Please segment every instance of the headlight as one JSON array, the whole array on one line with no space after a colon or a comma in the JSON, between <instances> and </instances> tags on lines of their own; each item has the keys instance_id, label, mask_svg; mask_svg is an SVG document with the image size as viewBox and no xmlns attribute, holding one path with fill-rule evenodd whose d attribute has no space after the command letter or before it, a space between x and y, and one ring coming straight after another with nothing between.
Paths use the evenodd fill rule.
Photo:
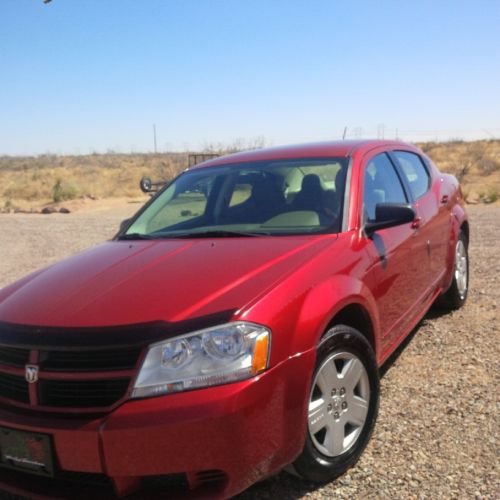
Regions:
<instances>
[{"instance_id":1,"label":"headlight","mask_svg":"<svg viewBox=\"0 0 500 500\"><path fill-rule=\"evenodd\" d=\"M260 325L243 322L234 322L181 336L151 345L141 367L131 396L136 398L153 396L242 380L258 374L267 368L270 351L270 330Z\"/></svg>"}]
</instances>

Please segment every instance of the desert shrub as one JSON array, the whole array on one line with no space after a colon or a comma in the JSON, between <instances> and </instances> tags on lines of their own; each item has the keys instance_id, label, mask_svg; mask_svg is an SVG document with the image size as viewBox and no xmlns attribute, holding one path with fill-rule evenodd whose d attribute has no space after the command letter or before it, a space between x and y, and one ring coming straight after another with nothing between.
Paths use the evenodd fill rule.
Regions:
<instances>
[{"instance_id":1,"label":"desert shrub","mask_svg":"<svg viewBox=\"0 0 500 500\"><path fill-rule=\"evenodd\" d=\"M57 179L57 180L53 187L52 193L52 197L54 202L58 202L65 201L77 198L79 193L78 192L78 188L72 184L64 183L61 179Z\"/></svg>"},{"instance_id":2,"label":"desert shrub","mask_svg":"<svg viewBox=\"0 0 500 500\"><path fill-rule=\"evenodd\" d=\"M434 149L437 147L437 143L433 142L429 142L425 143L420 143L419 146L421 148L424 153L428 154Z\"/></svg>"},{"instance_id":3,"label":"desert shrub","mask_svg":"<svg viewBox=\"0 0 500 500\"><path fill-rule=\"evenodd\" d=\"M492 203L496 202L499 198L499 192L495 189L490 189L487 196L487 201L488 203Z\"/></svg>"},{"instance_id":4,"label":"desert shrub","mask_svg":"<svg viewBox=\"0 0 500 500\"><path fill-rule=\"evenodd\" d=\"M487 175L500 170L500 161L487 157L483 157L485 158L480 158L477 162L478 169L482 174Z\"/></svg>"},{"instance_id":5,"label":"desert shrub","mask_svg":"<svg viewBox=\"0 0 500 500\"><path fill-rule=\"evenodd\" d=\"M490 188L487 192L483 191L478 192L478 197L481 202L487 204L493 203L497 201L500 197L498 190L494 188Z\"/></svg>"}]
</instances>

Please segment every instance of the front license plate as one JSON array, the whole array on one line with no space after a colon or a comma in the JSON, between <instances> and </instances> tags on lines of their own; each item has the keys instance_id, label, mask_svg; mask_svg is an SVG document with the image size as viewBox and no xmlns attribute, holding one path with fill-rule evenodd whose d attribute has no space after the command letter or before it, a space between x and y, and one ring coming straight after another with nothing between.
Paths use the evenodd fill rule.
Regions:
<instances>
[{"instance_id":1,"label":"front license plate","mask_svg":"<svg viewBox=\"0 0 500 500\"><path fill-rule=\"evenodd\" d=\"M51 440L49 435L21 431L0 427L0 466L45 476L53 476L54 471L53 464Z\"/></svg>"}]
</instances>

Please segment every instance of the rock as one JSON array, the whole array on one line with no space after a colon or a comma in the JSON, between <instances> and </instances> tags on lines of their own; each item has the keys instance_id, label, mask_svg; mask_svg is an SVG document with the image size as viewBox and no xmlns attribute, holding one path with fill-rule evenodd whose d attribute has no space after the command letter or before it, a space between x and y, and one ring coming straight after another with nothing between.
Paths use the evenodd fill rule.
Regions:
<instances>
[{"instance_id":1,"label":"rock","mask_svg":"<svg viewBox=\"0 0 500 500\"><path fill-rule=\"evenodd\" d=\"M41 211L42 214L49 214L56 213L57 211L54 207L50 207L50 206L48 207L44 207Z\"/></svg>"}]
</instances>

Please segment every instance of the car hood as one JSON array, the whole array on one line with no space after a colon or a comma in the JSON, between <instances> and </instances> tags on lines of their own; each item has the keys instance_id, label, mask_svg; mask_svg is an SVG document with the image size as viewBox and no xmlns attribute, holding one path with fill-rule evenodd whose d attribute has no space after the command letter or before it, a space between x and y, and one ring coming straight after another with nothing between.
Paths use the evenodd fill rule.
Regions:
<instances>
[{"instance_id":1,"label":"car hood","mask_svg":"<svg viewBox=\"0 0 500 500\"><path fill-rule=\"evenodd\" d=\"M0 291L0 321L25 325L81 327L123 325L160 321L175 322L223 311L237 311L258 298L277 283L335 240L336 236L271 237L141 241L111 241L64 260L40 272L34 274Z\"/></svg>"}]
</instances>

